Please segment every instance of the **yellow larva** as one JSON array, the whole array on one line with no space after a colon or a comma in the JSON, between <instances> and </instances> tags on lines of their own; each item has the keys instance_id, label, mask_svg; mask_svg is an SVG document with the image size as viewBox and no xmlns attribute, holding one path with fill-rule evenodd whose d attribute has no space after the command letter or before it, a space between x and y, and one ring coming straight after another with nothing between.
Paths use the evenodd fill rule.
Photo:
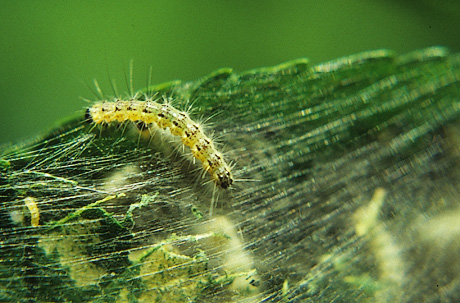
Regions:
<instances>
[{"instance_id":1,"label":"yellow larva","mask_svg":"<svg viewBox=\"0 0 460 303\"><path fill-rule=\"evenodd\" d=\"M107 101L103 101L95 104L86 111L86 119L97 124L104 123L131 121L136 122L141 122L147 125L154 123L161 129L169 128L172 135L179 136L183 144L190 148L194 157L202 162L204 169L210 174L216 185L224 189L228 188L233 182L233 177L229 166L225 161L221 153L217 151L211 139L205 135L200 125L192 120L186 112L183 112L166 103L162 104L150 99L142 102L134 98L130 100L115 99L113 102Z\"/></svg>"},{"instance_id":2,"label":"yellow larva","mask_svg":"<svg viewBox=\"0 0 460 303\"><path fill-rule=\"evenodd\" d=\"M39 209L35 200L33 197L26 197L24 200L24 202L26 206L29 210L31 215L31 226L35 227L39 226L39 222L40 218Z\"/></svg>"}]
</instances>

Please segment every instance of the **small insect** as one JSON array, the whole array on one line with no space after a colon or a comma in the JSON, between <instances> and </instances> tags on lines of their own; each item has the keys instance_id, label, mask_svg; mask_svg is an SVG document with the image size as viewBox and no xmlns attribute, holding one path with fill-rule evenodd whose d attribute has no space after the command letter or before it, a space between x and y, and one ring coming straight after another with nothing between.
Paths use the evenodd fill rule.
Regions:
<instances>
[{"instance_id":1,"label":"small insect","mask_svg":"<svg viewBox=\"0 0 460 303\"><path fill-rule=\"evenodd\" d=\"M112 101L105 100L97 103L87 109L86 114L86 119L90 122L94 122L95 124L130 121L135 122L140 127L155 125L162 129L169 129L172 135L180 137L183 144L189 147L194 157L202 162L203 168L210 174L212 179L218 187L225 189L232 185L233 179L230 167L226 162L221 154L216 148L212 140L203 132L202 127L191 119L187 113L179 110L167 103L160 103L156 100L143 94L136 94L133 98L126 100L116 98ZM138 97L141 95L146 101L140 101Z\"/></svg>"},{"instance_id":2,"label":"small insect","mask_svg":"<svg viewBox=\"0 0 460 303\"><path fill-rule=\"evenodd\" d=\"M36 200L32 197L26 197L24 200L24 202L26 206L30 212L31 218L31 226L35 227L39 226L40 215L38 206L37 205Z\"/></svg>"}]
</instances>

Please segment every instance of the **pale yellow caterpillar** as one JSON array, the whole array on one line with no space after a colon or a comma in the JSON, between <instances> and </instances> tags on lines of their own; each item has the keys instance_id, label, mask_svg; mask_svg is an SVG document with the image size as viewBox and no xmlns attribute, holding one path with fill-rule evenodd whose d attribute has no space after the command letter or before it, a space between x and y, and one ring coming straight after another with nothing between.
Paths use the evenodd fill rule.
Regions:
<instances>
[{"instance_id":1,"label":"pale yellow caterpillar","mask_svg":"<svg viewBox=\"0 0 460 303\"><path fill-rule=\"evenodd\" d=\"M135 98L128 100L114 99L114 102L104 101L95 104L86 110L86 119L97 124L103 123L131 121L138 123L142 123L148 126L154 123L161 129L169 128L172 135L179 136L183 144L189 147L194 157L202 162L203 167L211 176L216 185L224 189L228 188L233 182L233 177L229 166L225 161L221 153L217 151L211 139L205 135L200 125L192 120L187 113L179 110L167 103L159 103L149 97L145 102Z\"/></svg>"},{"instance_id":2,"label":"pale yellow caterpillar","mask_svg":"<svg viewBox=\"0 0 460 303\"><path fill-rule=\"evenodd\" d=\"M35 227L39 226L39 222L40 218L39 209L35 200L33 197L26 197L24 200L25 205L26 205L30 212L31 216L31 226Z\"/></svg>"}]
</instances>

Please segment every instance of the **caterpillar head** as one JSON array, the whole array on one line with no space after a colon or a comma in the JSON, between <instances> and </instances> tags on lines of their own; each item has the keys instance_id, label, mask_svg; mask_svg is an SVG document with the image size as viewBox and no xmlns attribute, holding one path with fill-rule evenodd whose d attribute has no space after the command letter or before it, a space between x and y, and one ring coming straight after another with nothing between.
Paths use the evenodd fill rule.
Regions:
<instances>
[{"instance_id":1,"label":"caterpillar head","mask_svg":"<svg viewBox=\"0 0 460 303\"><path fill-rule=\"evenodd\" d=\"M233 182L233 177L228 167L224 166L223 166L214 172L213 177L215 181L218 186L224 189L228 188Z\"/></svg>"}]
</instances>

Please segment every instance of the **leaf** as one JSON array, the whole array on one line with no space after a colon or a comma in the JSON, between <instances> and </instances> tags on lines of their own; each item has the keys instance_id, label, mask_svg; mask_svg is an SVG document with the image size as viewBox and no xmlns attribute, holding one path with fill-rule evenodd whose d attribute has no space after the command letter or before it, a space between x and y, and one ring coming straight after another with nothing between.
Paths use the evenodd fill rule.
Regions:
<instances>
[{"instance_id":1,"label":"leaf","mask_svg":"<svg viewBox=\"0 0 460 303\"><path fill-rule=\"evenodd\" d=\"M235 181L231 189L215 191L212 182L177 139L161 129L144 137L130 124L95 127L85 124L83 116L66 123L41 140L12 147L1 156L0 188L2 198L1 255L0 275L4 282L0 294L2 301L16 301L26 297L42 301L75 298L86 300L96 297L101 300L163 300L161 287L144 279L159 270L145 266L142 272L125 258L156 247L189 263L192 276L175 275L164 284L164 289L175 290L174 300L196 299L213 302L229 300L311 302L365 302L369 300L403 302L432 301L458 301L460 279L458 187L460 92L460 57L441 47L432 47L404 55L385 50L370 51L312 66L303 58L277 66L239 73L224 68L205 78L187 83L175 82L149 87L148 91L173 98L175 106L185 110L191 106L191 118L204 120L204 132L213 133L217 146L233 164ZM99 224L132 220L132 224L119 224L121 234L104 241L100 249L88 251L79 260L83 271L97 259L107 273L84 289L72 288L45 293L56 280L37 281L37 266L58 266L55 272L46 272L46 277L56 277L64 272L70 284L77 282L61 264L37 249L38 241L48 233L51 222L60 222L68 229L73 223L64 219L97 209L106 215L92 218ZM29 213L23 202L26 197L33 197L40 212L40 226L32 228ZM79 248L92 246L90 233L79 231L86 244L75 243ZM155 196L140 208L129 211L130 205L142 202L142 195ZM108 196L125 194L88 208ZM212 216L207 213L212 201L217 203ZM118 267L111 260L116 256L122 258ZM183 289L195 281L192 293ZM146 290L159 287L154 297ZM119 241L127 247L112 246Z\"/></svg>"}]
</instances>

